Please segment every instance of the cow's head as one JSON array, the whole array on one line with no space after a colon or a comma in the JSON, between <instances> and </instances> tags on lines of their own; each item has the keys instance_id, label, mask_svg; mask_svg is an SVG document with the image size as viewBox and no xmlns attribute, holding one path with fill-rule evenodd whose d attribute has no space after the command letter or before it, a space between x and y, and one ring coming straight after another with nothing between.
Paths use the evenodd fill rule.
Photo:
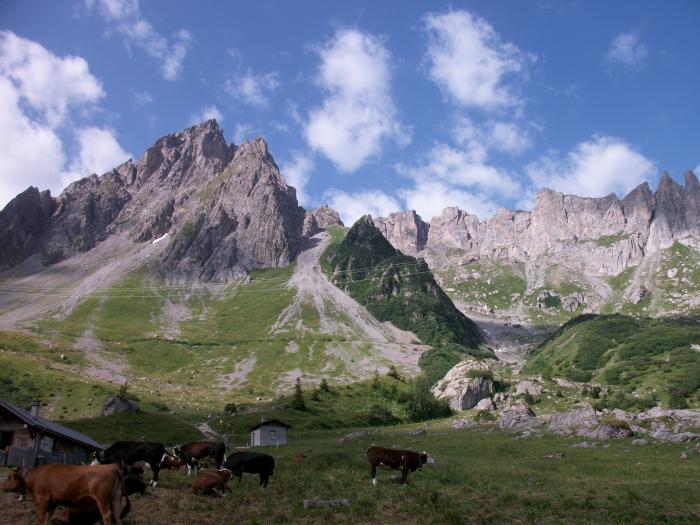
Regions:
<instances>
[{"instance_id":1,"label":"cow's head","mask_svg":"<svg viewBox=\"0 0 700 525\"><path fill-rule=\"evenodd\" d=\"M11 469L6 479L0 487L3 491L10 492L18 492L22 496L25 490L25 482L23 474L20 468L16 467Z\"/></svg>"},{"instance_id":2,"label":"cow's head","mask_svg":"<svg viewBox=\"0 0 700 525\"><path fill-rule=\"evenodd\" d=\"M173 455L183 460L184 462L184 455L181 448L179 447L174 447L173 450Z\"/></svg>"},{"instance_id":3,"label":"cow's head","mask_svg":"<svg viewBox=\"0 0 700 525\"><path fill-rule=\"evenodd\" d=\"M226 468L222 468L218 470L219 475L223 478L224 481L227 481L233 477L233 472L230 470Z\"/></svg>"},{"instance_id":4,"label":"cow's head","mask_svg":"<svg viewBox=\"0 0 700 525\"><path fill-rule=\"evenodd\" d=\"M420 459L421 465L426 464L435 464L435 461L433 457L425 451L424 451L420 453Z\"/></svg>"}]
</instances>

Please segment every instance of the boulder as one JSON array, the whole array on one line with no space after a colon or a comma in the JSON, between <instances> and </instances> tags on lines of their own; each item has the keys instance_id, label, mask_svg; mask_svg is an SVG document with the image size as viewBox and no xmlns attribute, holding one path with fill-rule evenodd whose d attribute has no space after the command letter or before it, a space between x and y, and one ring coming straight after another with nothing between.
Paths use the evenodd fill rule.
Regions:
<instances>
[{"instance_id":1,"label":"boulder","mask_svg":"<svg viewBox=\"0 0 700 525\"><path fill-rule=\"evenodd\" d=\"M629 437L633 435L633 432L628 428L626 426L614 424L602 424L593 429L585 428L580 428L576 433L577 435L588 438L603 441L611 439L619 439Z\"/></svg>"},{"instance_id":2,"label":"boulder","mask_svg":"<svg viewBox=\"0 0 700 525\"><path fill-rule=\"evenodd\" d=\"M493 411L497 409L496 405L493 400L494 399L489 398L485 398L480 400L474 408L479 411Z\"/></svg>"},{"instance_id":3,"label":"boulder","mask_svg":"<svg viewBox=\"0 0 700 525\"><path fill-rule=\"evenodd\" d=\"M116 395L107 398L103 406L101 413L102 416L108 416L120 413L136 413L140 411L138 402L132 399L126 398Z\"/></svg>"},{"instance_id":4,"label":"boulder","mask_svg":"<svg viewBox=\"0 0 700 525\"><path fill-rule=\"evenodd\" d=\"M473 371L487 375L493 360L480 361L474 358L468 358L454 366L445 376L445 377L433 386L432 391L437 399L446 399L454 410L465 410L473 408L483 399L492 397L495 392L494 382L489 377L469 377L475 375Z\"/></svg>"},{"instance_id":5,"label":"boulder","mask_svg":"<svg viewBox=\"0 0 700 525\"><path fill-rule=\"evenodd\" d=\"M502 410L498 422L498 428L501 430L529 430L540 425L544 422L534 419L537 417L530 407L524 404L514 404Z\"/></svg>"},{"instance_id":6,"label":"boulder","mask_svg":"<svg viewBox=\"0 0 700 525\"><path fill-rule=\"evenodd\" d=\"M572 434L574 430L579 428L592 429L599 425L599 417L597 412L593 409L591 405L586 405L580 408L566 412L560 412L551 415L549 422L549 429L552 433L559 434Z\"/></svg>"},{"instance_id":7,"label":"boulder","mask_svg":"<svg viewBox=\"0 0 700 525\"><path fill-rule=\"evenodd\" d=\"M516 389L516 396L525 395L530 395L533 399L538 400L542 392L542 387L539 385L531 381L522 381L517 384Z\"/></svg>"}]
</instances>

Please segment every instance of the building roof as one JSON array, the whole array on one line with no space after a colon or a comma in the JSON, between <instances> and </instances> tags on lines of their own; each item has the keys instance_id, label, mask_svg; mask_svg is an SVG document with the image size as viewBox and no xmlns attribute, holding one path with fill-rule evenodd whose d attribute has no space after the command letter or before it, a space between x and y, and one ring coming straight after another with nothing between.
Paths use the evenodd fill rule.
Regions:
<instances>
[{"instance_id":1,"label":"building roof","mask_svg":"<svg viewBox=\"0 0 700 525\"><path fill-rule=\"evenodd\" d=\"M277 419L270 419L272 420L263 421L252 427L250 429L251 432L256 430L264 426L280 426L284 427L288 429L292 427L291 426Z\"/></svg>"},{"instance_id":2,"label":"building roof","mask_svg":"<svg viewBox=\"0 0 700 525\"><path fill-rule=\"evenodd\" d=\"M88 436L79 432L63 426L46 418L39 416L35 417L29 412L6 401L0 399L0 407L5 409L27 424L29 426L63 438L86 447L93 450L103 450L105 447L98 443Z\"/></svg>"}]
</instances>

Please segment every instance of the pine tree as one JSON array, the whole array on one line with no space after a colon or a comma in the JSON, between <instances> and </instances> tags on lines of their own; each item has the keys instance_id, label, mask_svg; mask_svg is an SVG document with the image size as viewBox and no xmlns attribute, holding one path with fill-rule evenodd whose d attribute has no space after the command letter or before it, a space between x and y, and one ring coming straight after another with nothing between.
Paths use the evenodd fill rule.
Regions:
<instances>
[{"instance_id":1,"label":"pine tree","mask_svg":"<svg viewBox=\"0 0 700 525\"><path fill-rule=\"evenodd\" d=\"M301 381L299 377L297 377L295 385L294 393L292 398L291 407L298 410L304 410L306 407L304 399Z\"/></svg>"},{"instance_id":2,"label":"pine tree","mask_svg":"<svg viewBox=\"0 0 700 525\"><path fill-rule=\"evenodd\" d=\"M323 378L319 386L319 390L323 392L330 392L330 387L326 379L324 378Z\"/></svg>"}]
</instances>

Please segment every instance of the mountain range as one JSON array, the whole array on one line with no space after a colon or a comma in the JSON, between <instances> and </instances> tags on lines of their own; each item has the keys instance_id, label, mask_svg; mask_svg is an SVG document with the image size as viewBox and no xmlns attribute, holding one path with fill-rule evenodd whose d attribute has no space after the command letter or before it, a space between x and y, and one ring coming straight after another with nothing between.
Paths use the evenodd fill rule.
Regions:
<instances>
[{"instance_id":1,"label":"mountain range","mask_svg":"<svg viewBox=\"0 0 700 525\"><path fill-rule=\"evenodd\" d=\"M70 184L57 198L30 186L0 212L0 322L8 366L26 367L29 359L46 367L42 381L56 385L78 365L82 382L111 383L130 380L141 393L186 404L194 391L213 399L266 398L291 388L295 379L353 381L393 367L409 375L428 370L441 375L465 353L480 356L499 354L499 344L482 320L554 326L584 312L619 312L640 315L689 315L700 309L700 186L693 172L686 173L683 187L664 174L655 192L644 182L624 197L581 198L541 189L532 212L502 210L486 221L457 208L448 208L427 223L414 211L396 212L387 217L365 217L348 231L337 213L325 205L310 212L299 206L294 188L287 185L262 137L237 145L227 143L215 119L158 139L138 160L130 160L100 176L94 174ZM29 358L18 339L39 349Z\"/></svg>"}]
</instances>

